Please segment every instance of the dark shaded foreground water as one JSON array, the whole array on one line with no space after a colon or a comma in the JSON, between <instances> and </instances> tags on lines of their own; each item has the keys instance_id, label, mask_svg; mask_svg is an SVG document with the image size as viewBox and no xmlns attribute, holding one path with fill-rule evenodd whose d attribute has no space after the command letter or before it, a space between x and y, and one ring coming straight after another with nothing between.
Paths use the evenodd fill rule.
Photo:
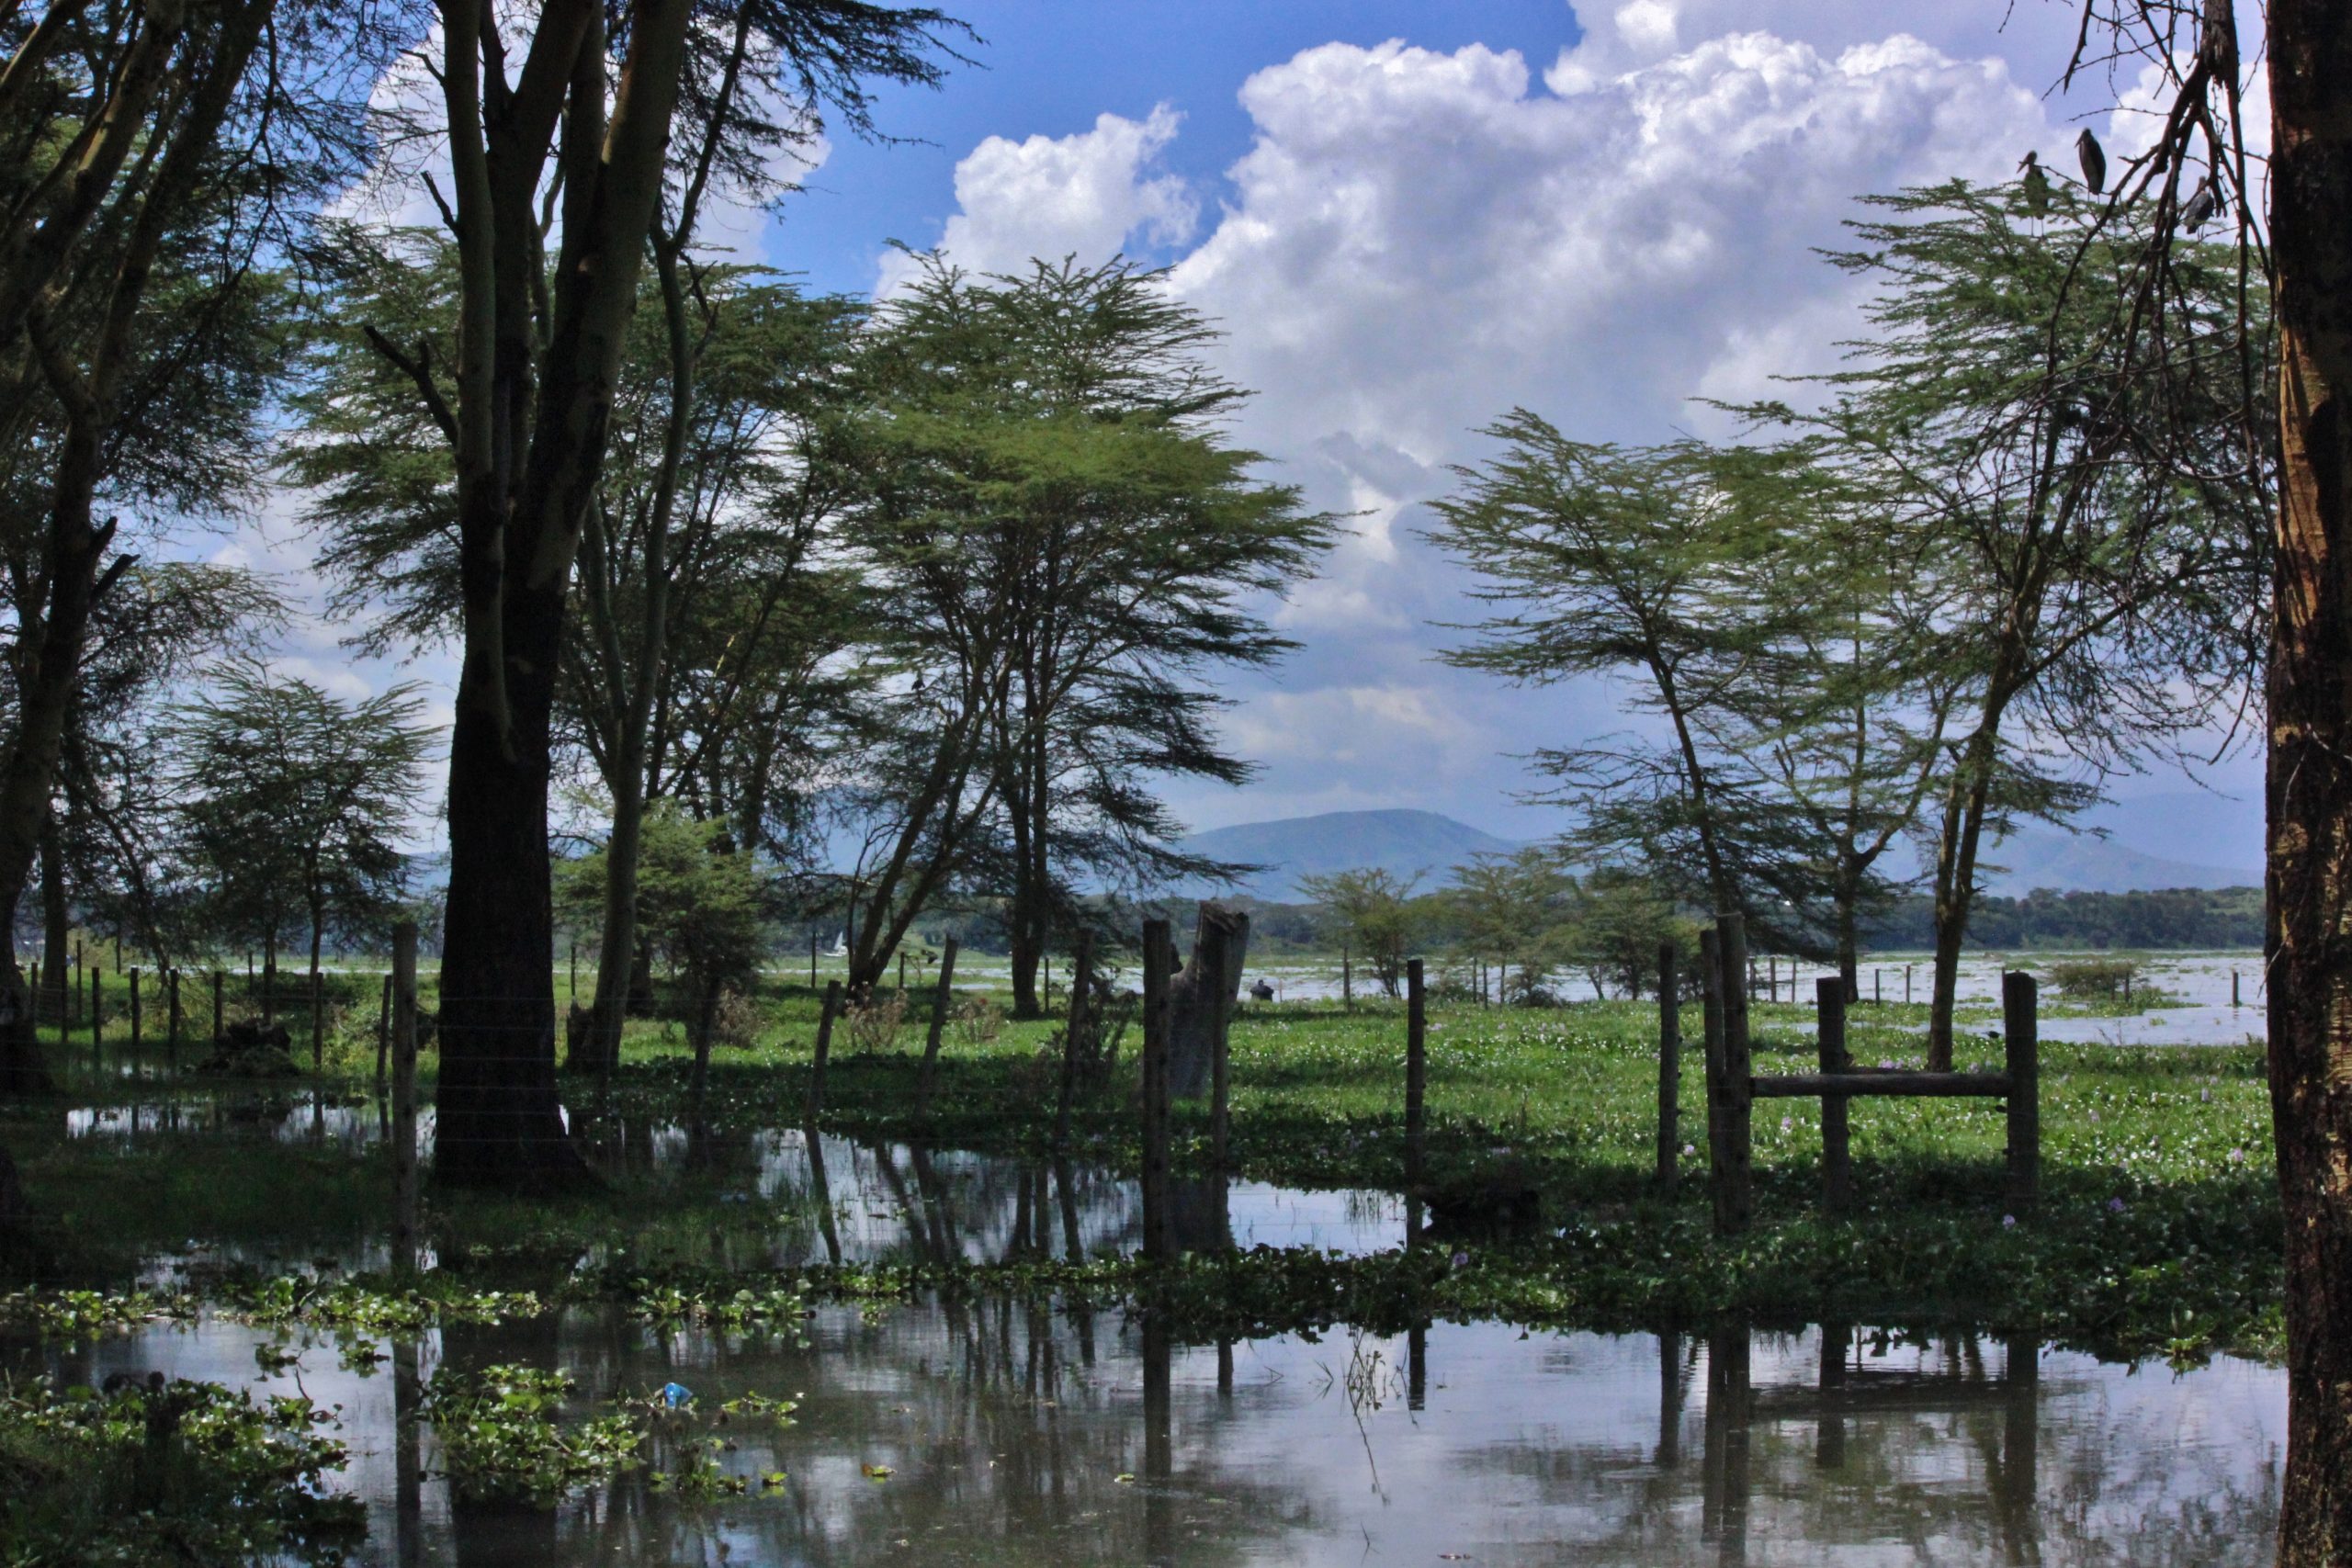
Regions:
<instances>
[{"instance_id":1,"label":"dark shaded foreground water","mask_svg":"<svg viewBox=\"0 0 2352 1568\"><path fill-rule=\"evenodd\" d=\"M209 1317L72 1350L8 1354L10 1372L47 1370L67 1384L151 1371L291 1393L337 1406L352 1461L337 1483L366 1502L370 1529L358 1561L381 1565L1044 1564L2252 1564L2267 1562L2284 1438L2284 1374L2227 1358L2184 1375L1966 1337L1920 1345L1863 1327L1705 1335L1531 1334L1500 1324L1436 1324L1416 1333L1172 1347L1137 1317L989 1301L822 1308L796 1337L658 1330L608 1310L581 1310L493 1326L453 1325L414 1341L280 1333ZM747 1222L715 1260L742 1264L1091 1256L1132 1249L1141 1231L1135 1183L1098 1169L772 1130L700 1140L663 1121L597 1129L607 1166L689 1175ZM578 1381L575 1414L683 1382L704 1412L746 1393L799 1402L792 1422L663 1420L647 1460L675 1471L690 1445L721 1438L720 1465L752 1481L751 1495L696 1506L654 1490L644 1470L543 1512L454 1498L429 1425L403 1419L436 1371L504 1362L563 1368ZM1387 1192L1306 1192L1237 1181L1195 1240L1379 1251L1400 1244L1404 1205ZM96 1139L220 1135L363 1144L381 1134L372 1111L293 1097L70 1112L69 1132ZM268 1254L194 1246L152 1265L161 1280ZM341 1256L340 1267L382 1265L380 1237Z\"/></svg>"},{"instance_id":2,"label":"dark shaded foreground water","mask_svg":"<svg viewBox=\"0 0 2352 1568\"><path fill-rule=\"evenodd\" d=\"M50 1371L72 1382L150 1371L293 1392L337 1405L353 1458L340 1483L366 1501L371 1530L359 1560L379 1564L1050 1563L2256 1563L2267 1561L2283 1436L2284 1380L2272 1369L2225 1359L2181 1376L1963 1337L1920 1346L1850 1332L1523 1336L1509 1325L1438 1324L1415 1334L1172 1348L1125 1314L933 1303L819 1312L799 1343L698 1332L663 1334L600 1311L374 1343L390 1359L365 1376L343 1363L352 1345L208 1320L50 1357ZM746 1477L785 1471L780 1489L696 1506L652 1492L640 1473L541 1513L453 1499L430 1427L400 1419L438 1367L500 1361L564 1366L583 1399L641 1394L676 1380L707 1409L746 1392L800 1400L792 1425L688 1418L656 1438L656 1462L675 1465L680 1445L723 1436L722 1466ZM257 1350L300 1349L298 1363L266 1375Z\"/></svg>"}]
</instances>

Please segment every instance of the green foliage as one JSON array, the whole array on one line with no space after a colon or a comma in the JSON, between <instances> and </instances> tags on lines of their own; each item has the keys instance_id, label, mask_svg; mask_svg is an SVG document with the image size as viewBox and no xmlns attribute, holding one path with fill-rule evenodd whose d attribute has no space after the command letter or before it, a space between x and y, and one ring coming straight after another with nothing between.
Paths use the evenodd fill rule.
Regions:
<instances>
[{"instance_id":1,"label":"green foliage","mask_svg":"<svg viewBox=\"0 0 2352 1568\"><path fill-rule=\"evenodd\" d=\"M1246 395L1215 373L1208 356L1216 331L1153 274L1122 259L1093 266L1036 261L1017 274L974 276L927 255L906 288L883 307L861 373L870 404L838 432L842 457L865 481L849 535L880 586L881 649L929 694L911 717L984 754L1005 841L992 879L1007 892L1016 963L1034 963L1050 929L1066 929L1076 917L1072 881L1085 872L1118 886L1170 882L1223 870L1170 844L1179 830L1149 783L1170 774L1240 783L1251 770L1221 745L1211 721L1222 700L1205 683L1212 670L1267 665L1292 649L1253 606L1306 576L1334 534L1331 518L1304 511L1296 488L1257 479L1261 455L1230 446L1224 430Z\"/></svg>"},{"instance_id":2,"label":"green foliage","mask_svg":"<svg viewBox=\"0 0 2352 1568\"><path fill-rule=\"evenodd\" d=\"M1402 878L1380 867L1301 877L1300 890L1322 908L1322 922L1328 940L1344 941L1363 962L1370 964L1385 995L1397 997L1407 957L1416 942L1423 912L1411 897L1419 877Z\"/></svg>"},{"instance_id":3,"label":"green foliage","mask_svg":"<svg viewBox=\"0 0 2352 1568\"><path fill-rule=\"evenodd\" d=\"M1532 1000L1546 974L1566 960L1575 942L1578 888L1555 851L1532 846L1510 855L1484 854L1453 870L1453 885L1435 895L1435 916L1447 921L1453 941L1465 955L1498 964L1506 1000Z\"/></svg>"},{"instance_id":4,"label":"green foliage","mask_svg":"<svg viewBox=\"0 0 2352 1568\"><path fill-rule=\"evenodd\" d=\"M1665 882L1672 897L1700 908L1748 911L1752 929L1792 946L1779 899L1760 899L1762 886L1790 885L1808 846L1789 841L1790 817L1760 808L1770 781L1769 749L1736 741L1737 690L1758 678L1775 647L1797 635L1811 599L1779 581L1803 555L1793 536L1810 509L1822 505L1818 473L1804 452L1711 446L1691 439L1640 449L1577 441L1523 408L1486 429L1503 449L1484 465L1456 468L1457 493L1434 503L1441 523L1428 536L1479 576L1470 597L1497 613L1464 627L1471 639L1444 654L1448 662L1534 686L1600 673L1625 682L1630 711L1664 720L1662 738L1619 734L1533 751L1533 765L1554 782L1536 796L1569 807L1575 821L1563 844L1572 857L1635 868Z\"/></svg>"},{"instance_id":5,"label":"green foliage","mask_svg":"<svg viewBox=\"0 0 2352 1568\"><path fill-rule=\"evenodd\" d=\"M1605 981L1630 997L1639 997L1645 987L1656 988L1660 944L1674 942L1679 954L1679 972L1695 974L1695 923L1679 914L1672 900L1653 878L1619 868L1600 867L1591 871L1576 889L1567 954L1592 977L1598 991Z\"/></svg>"},{"instance_id":6,"label":"green foliage","mask_svg":"<svg viewBox=\"0 0 2352 1568\"><path fill-rule=\"evenodd\" d=\"M275 676L258 664L230 664L211 674L218 694L178 710L165 734L175 750L183 836L191 858L205 869L210 907L224 931L261 937L276 948L298 916L306 918L314 955L331 921L353 931L368 931L390 909L405 886L407 861L396 841L407 821L430 739L413 687L402 684L365 701L345 701L300 678Z\"/></svg>"},{"instance_id":7,"label":"green foliage","mask_svg":"<svg viewBox=\"0 0 2352 1568\"><path fill-rule=\"evenodd\" d=\"M561 1425L561 1406L573 1383L563 1372L511 1364L495 1364L469 1371L443 1367L424 1390L419 1414L434 1427L453 1483L469 1496L516 1498L548 1506L577 1487L596 1484L634 1465L645 1432L640 1422L627 1412Z\"/></svg>"},{"instance_id":8,"label":"green foliage","mask_svg":"<svg viewBox=\"0 0 2352 1568\"><path fill-rule=\"evenodd\" d=\"M335 1557L365 1525L357 1501L323 1494L324 1479L348 1457L341 1444L324 1434L334 1417L299 1396L254 1397L214 1384L158 1378L107 1393L79 1386L60 1389L47 1378L0 1391L0 1556L11 1562L232 1562L279 1552Z\"/></svg>"},{"instance_id":9,"label":"green foliage","mask_svg":"<svg viewBox=\"0 0 2352 1568\"><path fill-rule=\"evenodd\" d=\"M2177 889L2106 893L2036 891L2023 897L1979 897L1971 916L1970 939L1973 945L2001 951L2037 948L2076 951L2103 948L2199 950L2226 949L2260 950L2264 940L2263 895L2258 886L2222 890ZM1904 898L1870 923L1866 935L1871 944L1881 949L1918 950L1933 944L1932 906L1923 896Z\"/></svg>"},{"instance_id":10,"label":"green foliage","mask_svg":"<svg viewBox=\"0 0 2352 1568\"><path fill-rule=\"evenodd\" d=\"M647 809L638 872L638 929L658 957L698 996L704 987L740 985L755 971L761 954L766 917L765 888L753 856L739 851L723 823L695 821L679 802L664 799ZM600 850L560 863L559 899L571 918L593 924L603 901L606 871L605 852Z\"/></svg>"},{"instance_id":11,"label":"green foliage","mask_svg":"<svg viewBox=\"0 0 2352 1568\"><path fill-rule=\"evenodd\" d=\"M2050 977L2062 995L2071 999L2107 998L2120 997L2136 977L2139 966L2131 960L2116 958L2087 958L2053 963L2049 969Z\"/></svg>"}]
</instances>

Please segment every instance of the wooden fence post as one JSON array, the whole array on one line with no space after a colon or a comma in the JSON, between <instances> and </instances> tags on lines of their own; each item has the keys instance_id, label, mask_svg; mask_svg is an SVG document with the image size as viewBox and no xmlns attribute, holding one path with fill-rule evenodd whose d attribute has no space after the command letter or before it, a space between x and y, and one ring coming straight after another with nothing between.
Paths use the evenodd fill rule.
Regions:
<instances>
[{"instance_id":1,"label":"wooden fence post","mask_svg":"<svg viewBox=\"0 0 2352 1568\"><path fill-rule=\"evenodd\" d=\"M924 1053L918 1074L916 1114L919 1120L929 1115L946 1014L952 999L952 978L958 950L957 939L950 935L944 941ZM901 987L903 991L903 952L901 955Z\"/></svg>"},{"instance_id":2,"label":"wooden fence post","mask_svg":"<svg viewBox=\"0 0 2352 1568\"><path fill-rule=\"evenodd\" d=\"M309 976L309 1002L311 1012L314 1075L322 1073L323 1057L323 1011L322 974L314 964Z\"/></svg>"},{"instance_id":3,"label":"wooden fence post","mask_svg":"<svg viewBox=\"0 0 2352 1568\"><path fill-rule=\"evenodd\" d=\"M819 1026L812 1053L811 1071L804 1119L811 1140L822 1110L825 1081L832 1032L841 1006L842 985L839 979L827 983L822 1003Z\"/></svg>"},{"instance_id":4,"label":"wooden fence post","mask_svg":"<svg viewBox=\"0 0 2352 1568\"><path fill-rule=\"evenodd\" d=\"M2235 1008L2242 1005L2240 985L2240 974L2233 969L2232 976L2233 1001L2232 1006Z\"/></svg>"},{"instance_id":5,"label":"wooden fence post","mask_svg":"<svg viewBox=\"0 0 2352 1568\"><path fill-rule=\"evenodd\" d=\"M2038 1014L2037 984L2030 973L2013 970L2003 976L2004 1025L2006 1065L2011 1086L2007 1105L2007 1170L2011 1212L2023 1216L2038 1203L2040 1159Z\"/></svg>"},{"instance_id":6,"label":"wooden fence post","mask_svg":"<svg viewBox=\"0 0 2352 1568\"><path fill-rule=\"evenodd\" d=\"M134 1061L143 1043L143 1023L141 1001L141 971L134 965L129 972L130 1020L130 1043Z\"/></svg>"},{"instance_id":7,"label":"wooden fence post","mask_svg":"<svg viewBox=\"0 0 2352 1568\"><path fill-rule=\"evenodd\" d=\"M89 965L90 987L90 1020L94 1066L102 1065L103 1032L102 1011L103 1006L102 964L94 963Z\"/></svg>"},{"instance_id":8,"label":"wooden fence post","mask_svg":"<svg viewBox=\"0 0 2352 1568\"><path fill-rule=\"evenodd\" d=\"M1660 942L1658 964L1659 1013L1658 1122L1656 1164L1656 1183L1662 1193L1672 1194L1677 1183L1679 1155L1679 1103L1680 1040L1676 944L1670 938Z\"/></svg>"},{"instance_id":9,"label":"wooden fence post","mask_svg":"<svg viewBox=\"0 0 2352 1568\"><path fill-rule=\"evenodd\" d=\"M417 1038L416 924L404 919L395 925L393 933L392 1103L391 1149L394 1208L392 1265L397 1270L414 1271L417 1261L416 1078Z\"/></svg>"},{"instance_id":10,"label":"wooden fence post","mask_svg":"<svg viewBox=\"0 0 2352 1568\"><path fill-rule=\"evenodd\" d=\"M1849 1117L1849 1099L1843 1095L1823 1095L1821 1101L1823 1152L1823 1200L1826 1210L1833 1213L1843 1210L1850 1201L1851 1184ZM1816 981L1818 1061L1822 1074L1843 1073L1850 1068L1846 1043L1846 995L1842 977L1824 977Z\"/></svg>"},{"instance_id":11,"label":"wooden fence post","mask_svg":"<svg viewBox=\"0 0 2352 1568\"><path fill-rule=\"evenodd\" d=\"M212 1009L213 1036L216 1043L222 1038L224 1027L224 973L217 967L212 974Z\"/></svg>"},{"instance_id":12,"label":"wooden fence post","mask_svg":"<svg viewBox=\"0 0 2352 1568\"><path fill-rule=\"evenodd\" d=\"M1352 1010L1352 987L1351 945L1348 939L1343 939L1342 958L1342 990L1343 1009Z\"/></svg>"},{"instance_id":13,"label":"wooden fence post","mask_svg":"<svg viewBox=\"0 0 2352 1568\"><path fill-rule=\"evenodd\" d=\"M392 998L394 987L392 975L388 971L384 976L380 990L379 1024L375 1072L375 1085L380 1092L386 1084L388 1059L391 1029Z\"/></svg>"},{"instance_id":14,"label":"wooden fence post","mask_svg":"<svg viewBox=\"0 0 2352 1568\"><path fill-rule=\"evenodd\" d=\"M1747 1229L1752 1208L1751 1172L1752 1138L1750 1093L1749 997L1735 979L1745 972L1748 962L1743 916L1731 913L1718 917L1718 942L1724 972L1736 981L1724 987L1723 1010L1721 1162L1713 1173L1715 1229L1722 1234L1739 1234Z\"/></svg>"},{"instance_id":15,"label":"wooden fence post","mask_svg":"<svg viewBox=\"0 0 2352 1568\"><path fill-rule=\"evenodd\" d=\"M175 1068L180 1043L182 1026L182 1006L180 989L181 971L175 966L168 971L167 985L168 992L167 1059Z\"/></svg>"},{"instance_id":16,"label":"wooden fence post","mask_svg":"<svg viewBox=\"0 0 2352 1568\"><path fill-rule=\"evenodd\" d=\"M1229 1104L1230 1084L1229 1040L1231 1018L1240 975L1225 972L1225 965L1239 966L1239 957L1232 943L1221 947L1222 957L1211 1018L1211 1163L1216 1179L1222 1182L1227 1170L1229 1142Z\"/></svg>"},{"instance_id":17,"label":"wooden fence post","mask_svg":"<svg viewBox=\"0 0 2352 1568\"><path fill-rule=\"evenodd\" d=\"M1171 1257L1171 1215L1170 1212L1168 1036L1171 937L1170 924L1166 919L1146 920L1143 932L1142 1171L1143 1250L1147 1259L1162 1262Z\"/></svg>"},{"instance_id":18,"label":"wooden fence post","mask_svg":"<svg viewBox=\"0 0 2352 1568\"><path fill-rule=\"evenodd\" d=\"M1418 958L1408 961L1406 971L1408 992L1408 1031L1405 1090L1406 1182L1408 1193L1418 1191L1425 1180L1426 1059L1427 1029L1423 961Z\"/></svg>"},{"instance_id":19,"label":"wooden fence post","mask_svg":"<svg viewBox=\"0 0 2352 1568\"><path fill-rule=\"evenodd\" d=\"M1082 931L1078 934L1073 961L1074 966L1057 1105L1053 1147L1057 1155L1066 1152L1075 1093L1079 1055L1083 1045L1092 987L1091 932Z\"/></svg>"}]
</instances>

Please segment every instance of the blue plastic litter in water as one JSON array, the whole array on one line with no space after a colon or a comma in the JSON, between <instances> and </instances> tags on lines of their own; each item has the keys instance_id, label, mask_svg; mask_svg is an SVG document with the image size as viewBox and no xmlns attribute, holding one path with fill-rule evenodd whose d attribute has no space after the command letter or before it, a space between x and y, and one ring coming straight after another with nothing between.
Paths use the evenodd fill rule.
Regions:
<instances>
[{"instance_id":1,"label":"blue plastic litter in water","mask_svg":"<svg viewBox=\"0 0 2352 1568\"><path fill-rule=\"evenodd\" d=\"M665 1405L670 1408L679 1408L691 1404L695 1397L693 1392L676 1382L666 1382L660 1392Z\"/></svg>"}]
</instances>

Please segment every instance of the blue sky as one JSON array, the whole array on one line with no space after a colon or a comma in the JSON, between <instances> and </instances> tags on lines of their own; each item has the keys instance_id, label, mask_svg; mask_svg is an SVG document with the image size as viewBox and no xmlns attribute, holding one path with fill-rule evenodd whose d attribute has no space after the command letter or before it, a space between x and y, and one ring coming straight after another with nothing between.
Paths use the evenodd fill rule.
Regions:
<instances>
[{"instance_id":1,"label":"blue sky","mask_svg":"<svg viewBox=\"0 0 2352 1568\"><path fill-rule=\"evenodd\" d=\"M1446 52L1477 41L1548 59L1577 38L1575 13L1561 0L1484 0L1477 5L1379 0L1259 0L1175 4L1132 0L1093 5L1001 2L947 7L968 22L986 42L966 50L977 64L955 69L941 89L888 87L877 96L876 129L895 144L841 138L766 238L768 256L823 289L859 293L874 287L878 246L892 238L922 247L936 243L955 207L954 165L986 138L1065 137L1086 132L1104 112L1140 121L1163 103L1183 117L1182 133L1163 160L1169 170L1211 192L1251 142L1251 123L1236 96L1243 80L1259 67L1334 39L1369 47L1396 37ZM1135 253L1156 262L1171 261L1179 246L1143 244Z\"/></svg>"},{"instance_id":2,"label":"blue sky","mask_svg":"<svg viewBox=\"0 0 2352 1568\"><path fill-rule=\"evenodd\" d=\"M1504 0L994 3L957 6L984 39L937 91L884 90L876 117L891 143L834 138L776 218L746 225L740 244L825 290L886 287L889 240L937 246L980 271L1019 266L1030 254L1134 255L1173 267L1171 287L1224 325L1223 367L1259 394L1238 432L1317 505L1357 514L1320 580L1271 612L1303 650L1277 671L1236 682L1227 735L1261 771L1247 789L1178 787L1177 807L1197 827L1357 807L1426 807L1514 839L1553 831L1557 814L1512 802L1530 781L1514 754L1617 728L1619 694L1601 682L1517 692L1432 662L1449 635L1432 624L1466 616L1463 578L1417 536L1453 465L1485 454L1476 427L1521 402L1583 438L1646 441L1684 430L1726 434L1700 400L1779 391L1773 378L1823 368L1856 322L1852 287L1815 259L1861 193L1951 176L2004 178L2029 148L2063 168L2083 117L2117 150L2137 139L2133 80L2089 80L2065 103L2049 96L2074 33L2072 0ZM2120 782L2121 836L2154 853L2233 866L2259 862L2258 758L2242 756L2208 774L2240 803L2201 799L2177 771ZM241 547L299 570L302 550L279 525ZM315 671L338 664L332 630L317 630L288 657Z\"/></svg>"}]
</instances>

